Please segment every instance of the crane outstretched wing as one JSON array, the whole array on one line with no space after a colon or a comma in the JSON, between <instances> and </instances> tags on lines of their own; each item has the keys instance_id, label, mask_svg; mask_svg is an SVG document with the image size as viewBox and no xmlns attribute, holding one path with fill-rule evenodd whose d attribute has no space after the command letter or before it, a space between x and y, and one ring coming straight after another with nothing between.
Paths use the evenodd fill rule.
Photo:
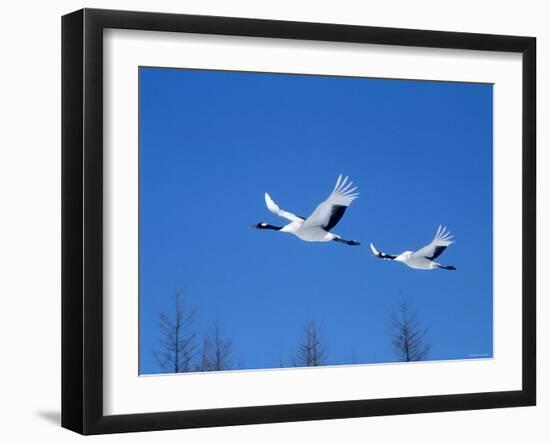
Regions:
<instances>
[{"instance_id":1,"label":"crane outstretched wing","mask_svg":"<svg viewBox=\"0 0 550 443\"><path fill-rule=\"evenodd\" d=\"M301 223L304 219L289 212L280 209L278 205L274 202L267 192L265 194L265 200L268 210L274 214L293 222L297 221Z\"/></svg>"},{"instance_id":2,"label":"crane outstretched wing","mask_svg":"<svg viewBox=\"0 0 550 443\"><path fill-rule=\"evenodd\" d=\"M354 182L348 181L348 177L343 178L340 174L332 192L326 200L317 206L315 210L304 222L304 227L308 226L313 227L321 227L329 232L341 219L346 209L359 194L354 192L357 188L352 186Z\"/></svg>"},{"instance_id":3,"label":"crane outstretched wing","mask_svg":"<svg viewBox=\"0 0 550 443\"><path fill-rule=\"evenodd\" d=\"M375 247L373 243L370 243L370 247L373 254L375 256L382 259L391 260L395 259L398 256L380 252L375 248Z\"/></svg>"},{"instance_id":4,"label":"crane outstretched wing","mask_svg":"<svg viewBox=\"0 0 550 443\"><path fill-rule=\"evenodd\" d=\"M440 225L438 229L434 238L431 243L425 246L414 253L415 256L420 257L426 258L432 260L436 259L450 244L455 243L452 239L453 237L449 231L446 231L446 228Z\"/></svg>"}]
</instances>

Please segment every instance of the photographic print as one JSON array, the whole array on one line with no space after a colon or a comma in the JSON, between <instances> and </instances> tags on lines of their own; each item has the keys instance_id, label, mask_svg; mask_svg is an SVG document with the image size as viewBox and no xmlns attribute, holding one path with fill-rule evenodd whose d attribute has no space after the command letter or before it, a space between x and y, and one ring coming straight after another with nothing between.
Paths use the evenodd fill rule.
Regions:
<instances>
[{"instance_id":1,"label":"photographic print","mask_svg":"<svg viewBox=\"0 0 550 443\"><path fill-rule=\"evenodd\" d=\"M346 365L399 364L440 360L459 365L461 360L493 359L493 84L477 83L189 69L143 66L139 68L139 360L140 375L240 370L256 370Z\"/></svg>"},{"instance_id":2,"label":"photographic print","mask_svg":"<svg viewBox=\"0 0 550 443\"><path fill-rule=\"evenodd\" d=\"M536 405L536 39L532 37L131 11L85 9L62 16L62 426L83 435L528 406Z\"/></svg>"}]
</instances>

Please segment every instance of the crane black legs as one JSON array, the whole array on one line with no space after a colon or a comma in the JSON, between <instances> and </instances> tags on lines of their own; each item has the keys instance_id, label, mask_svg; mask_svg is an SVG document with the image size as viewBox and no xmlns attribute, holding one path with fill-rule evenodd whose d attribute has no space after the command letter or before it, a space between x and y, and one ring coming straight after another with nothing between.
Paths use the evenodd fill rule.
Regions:
<instances>
[{"instance_id":1,"label":"crane black legs","mask_svg":"<svg viewBox=\"0 0 550 443\"><path fill-rule=\"evenodd\" d=\"M440 269L449 270L456 270L456 267L451 265L447 266L439 265L436 266Z\"/></svg>"},{"instance_id":2,"label":"crane black legs","mask_svg":"<svg viewBox=\"0 0 550 443\"><path fill-rule=\"evenodd\" d=\"M359 242L355 240L345 240L337 237L332 240L334 241L347 244L347 245L354 246L360 245L360 242Z\"/></svg>"}]
</instances>

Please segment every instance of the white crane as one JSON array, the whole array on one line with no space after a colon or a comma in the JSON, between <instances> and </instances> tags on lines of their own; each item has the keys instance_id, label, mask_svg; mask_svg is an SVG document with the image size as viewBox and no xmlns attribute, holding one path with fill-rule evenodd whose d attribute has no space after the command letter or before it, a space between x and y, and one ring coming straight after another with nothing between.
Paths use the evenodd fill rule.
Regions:
<instances>
[{"instance_id":1,"label":"white crane","mask_svg":"<svg viewBox=\"0 0 550 443\"><path fill-rule=\"evenodd\" d=\"M401 262L414 269L429 270L435 269L456 270L456 266L445 266L433 261L451 244L455 242L452 240L453 236L446 229L440 225L434 238L431 243L427 245L415 252L410 251L406 251L398 255L392 255L379 252L372 242L370 245L373 255L379 258L389 260L393 260Z\"/></svg>"},{"instance_id":2,"label":"white crane","mask_svg":"<svg viewBox=\"0 0 550 443\"><path fill-rule=\"evenodd\" d=\"M272 200L268 193L265 193L265 201L268 209L272 213L290 221L286 226L275 226L262 222L251 226L258 229L267 229L290 233L307 242L322 242L335 241L351 245L359 245L360 243L355 240L344 240L338 235L330 232L342 218L346 209L359 194L354 192L357 188L352 186L354 182L348 181L348 177L342 179L342 175L340 175L333 190L326 200L320 204L308 218L304 218L283 210Z\"/></svg>"}]
</instances>

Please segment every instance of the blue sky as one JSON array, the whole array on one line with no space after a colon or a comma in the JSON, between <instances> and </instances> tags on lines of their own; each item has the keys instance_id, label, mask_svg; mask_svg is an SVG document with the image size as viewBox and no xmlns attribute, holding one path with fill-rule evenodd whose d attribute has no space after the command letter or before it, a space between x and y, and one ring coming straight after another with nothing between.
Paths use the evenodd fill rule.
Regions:
<instances>
[{"instance_id":1,"label":"blue sky","mask_svg":"<svg viewBox=\"0 0 550 443\"><path fill-rule=\"evenodd\" d=\"M433 346L430 359L462 359L477 355L492 356L492 131L493 85L479 84L151 68L140 69L140 374L160 372L151 351L158 346L158 311L170 311L173 292L180 287L197 310L195 329L200 336L217 322L234 343L234 357L244 369L277 367L281 358L288 363L301 338L304 323L312 317L319 326L328 349L329 364L395 362L389 334L389 316L404 294L417 312ZM306 217L331 192L339 173L351 176L360 193L333 232L363 242L358 248L336 243L306 243L289 234L251 229L249 225L262 221L278 225L285 221L268 212L262 195L267 191L282 208ZM391 253L417 249L431 241L439 224L445 224L457 239L438 261L457 266L457 271L415 271L399 263L373 259L367 244L374 242L380 250Z\"/></svg>"}]
</instances>

